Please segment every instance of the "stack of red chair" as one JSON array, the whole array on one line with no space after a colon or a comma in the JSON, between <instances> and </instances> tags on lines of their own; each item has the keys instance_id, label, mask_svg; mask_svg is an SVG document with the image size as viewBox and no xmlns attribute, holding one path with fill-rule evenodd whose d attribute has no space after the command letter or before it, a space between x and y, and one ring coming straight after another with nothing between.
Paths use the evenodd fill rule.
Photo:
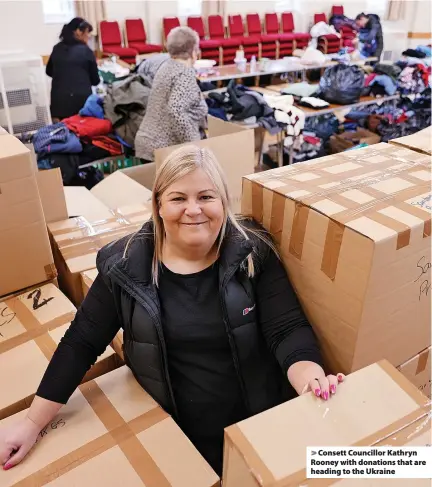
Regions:
<instances>
[{"instance_id":1,"label":"stack of red chair","mask_svg":"<svg viewBox=\"0 0 432 487\"><path fill-rule=\"evenodd\" d=\"M119 56L124 61L130 64L134 64L136 61L137 50L131 47L124 47L122 44L122 40L119 26L117 21L101 21L99 25L100 41L101 52L106 55L111 55L113 54Z\"/></svg>"},{"instance_id":2,"label":"stack of red chair","mask_svg":"<svg viewBox=\"0 0 432 487\"><path fill-rule=\"evenodd\" d=\"M201 58L204 59L216 60L218 64L222 63L221 53L222 47L222 40L213 39L206 39L205 29L203 20L201 16L195 16L187 18L187 25L192 29L196 31L200 39Z\"/></svg>"},{"instance_id":3,"label":"stack of red chair","mask_svg":"<svg viewBox=\"0 0 432 487\"><path fill-rule=\"evenodd\" d=\"M348 26L343 26L341 29L342 43L343 47L347 47L354 48L354 42L353 42L357 35L355 31ZM342 6L333 6L332 9L332 15L344 15L344 7Z\"/></svg>"},{"instance_id":4,"label":"stack of red chair","mask_svg":"<svg viewBox=\"0 0 432 487\"><path fill-rule=\"evenodd\" d=\"M234 15L229 15L228 20L228 27L230 38L237 39L243 47L246 59L250 60L252 56L259 57L260 51L261 35L245 35L244 28L243 20L241 15L238 14Z\"/></svg>"},{"instance_id":5,"label":"stack of red chair","mask_svg":"<svg viewBox=\"0 0 432 487\"><path fill-rule=\"evenodd\" d=\"M341 38L334 34L327 34L318 38L318 49L322 51L323 53L328 54L336 53L340 50L341 46ZM323 22L328 23L326 15L323 13L319 14L314 14L314 24L317 24L319 22Z\"/></svg>"},{"instance_id":6,"label":"stack of red chair","mask_svg":"<svg viewBox=\"0 0 432 487\"><path fill-rule=\"evenodd\" d=\"M265 31L267 35L277 36L279 47L278 57L288 56L292 54L295 48L295 37L293 33L286 33L280 32L280 28L279 24L278 15L275 13L265 13Z\"/></svg>"},{"instance_id":7,"label":"stack of red chair","mask_svg":"<svg viewBox=\"0 0 432 487\"><path fill-rule=\"evenodd\" d=\"M161 52L163 51L163 46L158 44L151 44L147 43L147 37L143 21L139 18L134 19L125 19L125 36L128 47L135 49L141 54L145 54Z\"/></svg>"},{"instance_id":8,"label":"stack of red chair","mask_svg":"<svg viewBox=\"0 0 432 487\"><path fill-rule=\"evenodd\" d=\"M211 40L217 40L221 43L222 47L222 64L229 64L233 62L236 55L236 51L240 48L241 44L241 39L237 38L225 38L225 31L222 17L219 15L210 15L208 18L208 22L209 36Z\"/></svg>"},{"instance_id":9,"label":"stack of red chair","mask_svg":"<svg viewBox=\"0 0 432 487\"><path fill-rule=\"evenodd\" d=\"M277 51L279 36L278 34L267 34L262 32L262 26L261 21L259 15L255 13L256 14L247 14L246 18L247 22L247 26L248 34L251 36L259 37L261 44L261 57L276 58L277 56Z\"/></svg>"},{"instance_id":10,"label":"stack of red chair","mask_svg":"<svg viewBox=\"0 0 432 487\"><path fill-rule=\"evenodd\" d=\"M310 33L302 33L294 32L295 28L293 14L290 12L285 12L281 14L282 26L282 32L285 34L293 34L294 36L295 44L296 48L305 49L308 45L311 38Z\"/></svg>"}]
</instances>

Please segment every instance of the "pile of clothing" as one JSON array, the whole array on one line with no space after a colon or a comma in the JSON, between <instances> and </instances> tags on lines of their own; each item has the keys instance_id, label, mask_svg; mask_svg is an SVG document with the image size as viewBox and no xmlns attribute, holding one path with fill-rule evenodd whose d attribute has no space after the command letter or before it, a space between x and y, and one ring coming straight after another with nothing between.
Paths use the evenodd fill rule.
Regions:
<instances>
[{"instance_id":1,"label":"pile of clothing","mask_svg":"<svg viewBox=\"0 0 432 487\"><path fill-rule=\"evenodd\" d=\"M337 32L341 33L344 47L348 48L349 51L353 51L355 48L355 39L359 30L355 20L349 18L344 15L332 15L329 21L329 24L334 26Z\"/></svg>"},{"instance_id":2,"label":"pile of clothing","mask_svg":"<svg viewBox=\"0 0 432 487\"><path fill-rule=\"evenodd\" d=\"M402 71L400 67L396 65L378 63L375 65L373 73L366 76L365 83L365 89L363 93L365 95L383 96L387 95L391 96L395 94L398 88L398 78Z\"/></svg>"},{"instance_id":3,"label":"pile of clothing","mask_svg":"<svg viewBox=\"0 0 432 487\"><path fill-rule=\"evenodd\" d=\"M431 50L430 46L419 46L415 49L407 49L402 54L403 57L396 63L401 70L398 80L398 89L403 94L414 94L421 93L430 86L431 66L432 62L431 57Z\"/></svg>"},{"instance_id":4,"label":"pile of clothing","mask_svg":"<svg viewBox=\"0 0 432 487\"><path fill-rule=\"evenodd\" d=\"M60 168L64 185L84 185L90 188L100 181L103 175L94 168L79 169L80 167L101 159L120 155L125 153L125 145L123 140L113 133L113 127L111 121L104 118L104 112L101 98L97 95L90 95L80 113L54 124L43 127L34 134L32 141L37 157L39 169Z\"/></svg>"},{"instance_id":5,"label":"pile of clothing","mask_svg":"<svg viewBox=\"0 0 432 487\"><path fill-rule=\"evenodd\" d=\"M210 93L206 100L210 115L228 121L236 121L251 125L258 124L273 134L280 132L281 126L275 117L274 110L267 102L262 94L248 88L242 85L235 84L235 80L232 80L227 87L226 91L219 93Z\"/></svg>"}]
</instances>

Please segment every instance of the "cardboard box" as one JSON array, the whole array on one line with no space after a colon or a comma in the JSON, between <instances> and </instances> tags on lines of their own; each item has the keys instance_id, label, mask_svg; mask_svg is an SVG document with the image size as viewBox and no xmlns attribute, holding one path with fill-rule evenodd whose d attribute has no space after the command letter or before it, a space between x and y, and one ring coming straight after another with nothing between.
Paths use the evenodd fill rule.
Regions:
<instances>
[{"instance_id":1,"label":"cardboard box","mask_svg":"<svg viewBox=\"0 0 432 487\"><path fill-rule=\"evenodd\" d=\"M429 127L414 134L396 139L391 140L390 144L396 145L411 149L418 152L431 155L432 153L432 127Z\"/></svg>"},{"instance_id":2,"label":"cardboard box","mask_svg":"<svg viewBox=\"0 0 432 487\"><path fill-rule=\"evenodd\" d=\"M137 166L133 166L125 168L120 170L121 173L125 174L132 179L143 186L151 190L153 189L155 179L156 175L156 165L153 161L152 163L147 163Z\"/></svg>"},{"instance_id":3,"label":"cardboard box","mask_svg":"<svg viewBox=\"0 0 432 487\"><path fill-rule=\"evenodd\" d=\"M342 152L355 146L364 143L371 145L377 144L381 141L381 137L379 135L362 128L358 127L355 132L345 132L341 134L333 135L330 138L330 147L331 153L337 153Z\"/></svg>"},{"instance_id":4,"label":"cardboard box","mask_svg":"<svg viewBox=\"0 0 432 487\"><path fill-rule=\"evenodd\" d=\"M37 184L30 152L18 139L8 134L2 134L0 145L0 205L1 239L0 266L1 271L0 284L0 296L6 295L29 286L56 278L56 273Z\"/></svg>"},{"instance_id":5,"label":"cardboard box","mask_svg":"<svg viewBox=\"0 0 432 487\"><path fill-rule=\"evenodd\" d=\"M431 347L429 347L398 367L398 370L424 394L431 399L431 369L432 365L431 358Z\"/></svg>"},{"instance_id":6,"label":"cardboard box","mask_svg":"<svg viewBox=\"0 0 432 487\"><path fill-rule=\"evenodd\" d=\"M97 269L91 269L81 273L81 279L82 283L83 295L85 297L98 274L98 273Z\"/></svg>"},{"instance_id":7,"label":"cardboard box","mask_svg":"<svg viewBox=\"0 0 432 487\"><path fill-rule=\"evenodd\" d=\"M50 360L58 345L75 316L76 309L54 284L49 284L31 289L23 294L7 298L0 302L0 368L4 372L2 382L2 392L0 396L0 419L11 415L29 406ZM85 376L84 381L90 380L119 366L121 362L110 346Z\"/></svg>"},{"instance_id":8,"label":"cardboard box","mask_svg":"<svg viewBox=\"0 0 432 487\"><path fill-rule=\"evenodd\" d=\"M241 130L231 134L214 137L190 143L155 150L154 156L157 170L167 156L179 147L192 144L202 148L208 148L214 153L225 174L231 197L231 206L235 214L239 213L241 208L241 197L242 177L254 171L254 135L252 130Z\"/></svg>"},{"instance_id":9,"label":"cardboard box","mask_svg":"<svg viewBox=\"0 0 432 487\"><path fill-rule=\"evenodd\" d=\"M244 179L243 196L243 214L252 216L273 234L289 276L306 313L318 336L327 366L331 371L348 373L385 358L397 367L431 344L431 268L430 157L388 144L378 144L373 146L248 176Z\"/></svg>"},{"instance_id":10,"label":"cardboard box","mask_svg":"<svg viewBox=\"0 0 432 487\"><path fill-rule=\"evenodd\" d=\"M57 416L41 433L36 446L21 464L6 472L1 472L1 487L20 485L63 487L75 485L114 487L121 485L128 487L217 487L220 480L176 424L139 385L127 367L122 367L110 373L80 386ZM24 411L1 422L0 427L9 425L26 415Z\"/></svg>"},{"instance_id":11,"label":"cardboard box","mask_svg":"<svg viewBox=\"0 0 432 487\"><path fill-rule=\"evenodd\" d=\"M430 407L427 398L422 394L401 374L385 360L350 375L334 396L326 403L310 393L297 398L226 429L225 436L223 486L228 487L288 487L328 485L359 485L350 479L306 479L306 447L315 446L425 446L431 443ZM431 481L427 479L393 480L367 479L367 485L374 486L400 485L429 486Z\"/></svg>"}]
</instances>

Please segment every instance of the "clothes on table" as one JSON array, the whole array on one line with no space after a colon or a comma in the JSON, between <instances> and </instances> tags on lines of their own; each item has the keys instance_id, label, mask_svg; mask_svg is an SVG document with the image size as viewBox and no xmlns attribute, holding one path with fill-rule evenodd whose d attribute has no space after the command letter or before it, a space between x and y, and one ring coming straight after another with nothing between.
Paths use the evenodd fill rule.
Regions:
<instances>
[{"instance_id":1,"label":"clothes on table","mask_svg":"<svg viewBox=\"0 0 432 487\"><path fill-rule=\"evenodd\" d=\"M108 87L104 102L105 117L110 120L117 134L132 147L134 147L136 135L144 117L147 107L152 85L152 77L142 74L133 74L124 79L114 82ZM153 56L158 58L158 55Z\"/></svg>"},{"instance_id":2,"label":"clothes on table","mask_svg":"<svg viewBox=\"0 0 432 487\"><path fill-rule=\"evenodd\" d=\"M95 146L103 149L113 156L118 155L123 155L123 147L121 143L117 140L109 136L96 136L91 138L91 143Z\"/></svg>"},{"instance_id":3,"label":"clothes on table","mask_svg":"<svg viewBox=\"0 0 432 487\"><path fill-rule=\"evenodd\" d=\"M104 119L103 101L101 97L92 93L87 99L85 103L83 108L79 111L79 115L88 117L92 117L100 119Z\"/></svg>"},{"instance_id":4,"label":"clothes on table","mask_svg":"<svg viewBox=\"0 0 432 487\"><path fill-rule=\"evenodd\" d=\"M398 65L394 64L389 64L377 63L374 67L374 73L380 74L387 75L396 80L400 74L402 70Z\"/></svg>"},{"instance_id":5,"label":"clothes on table","mask_svg":"<svg viewBox=\"0 0 432 487\"><path fill-rule=\"evenodd\" d=\"M432 55L432 50L430 44L429 46L423 45L421 45L416 47L416 51L417 51L421 52L425 54L425 56L430 58Z\"/></svg>"},{"instance_id":6,"label":"clothes on table","mask_svg":"<svg viewBox=\"0 0 432 487\"><path fill-rule=\"evenodd\" d=\"M421 64L410 66L405 67L401 73L398 79L398 87L402 94L419 93L423 92L429 83L429 76L430 74L428 68Z\"/></svg>"},{"instance_id":7,"label":"clothes on table","mask_svg":"<svg viewBox=\"0 0 432 487\"><path fill-rule=\"evenodd\" d=\"M412 49L410 48L402 52L403 57L404 56L416 58L421 59L425 58L426 56L425 52L421 51L423 50Z\"/></svg>"},{"instance_id":8,"label":"clothes on table","mask_svg":"<svg viewBox=\"0 0 432 487\"><path fill-rule=\"evenodd\" d=\"M71 132L63 122L60 122L55 124L43 127L36 132L33 137L33 143L35 151L39 159L43 159L45 155L52 153L78 153L82 151L82 146L79 140L74 133Z\"/></svg>"},{"instance_id":9,"label":"clothes on table","mask_svg":"<svg viewBox=\"0 0 432 487\"><path fill-rule=\"evenodd\" d=\"M314 97L302 97L300 101L299 102L300 105L311 108L316 109L320 109L328 107L330 104L324 100Z\"/></svg>"},{"instance_id":10,"label":"clothes on table","mask_svg":"<svg viewBox=\"0 0 432 487\"><path fill-rule=\"evenodd\" d=\"M63 123L73 132L80 137L92 137L102 135L106 135L112 132L113 128L111 122L106 119L100 119L93 117L83 117L79 115L76 115L63 120Z\"/></svg>"},{"instance_id":11,"label":"clothes on table","mask_svg":"<svg viewBox=\"0 0 432 487\"><path fill-rule=\"evenodd\" d=\"M379 85L381 85L384 89L385 94L391 96L395 94L397 90L397 83L394 79L387 75L378 75L370 82L370 86Z\"/></svg>"},{"instance_id":12,"label":"clothes on table","mask_svg":"<svg viewBox=\"0 0 432 487\"><path fill-rule=\"evenodd\" d=\"M290 95L266 95L264 97L265 102L272 108L274 109L274 115L277 122L282 124L285 126L286 132L288 137L285 138L285 144L290 145L293 141L301 132L304 126L305 120L305 115L303 111L294 106L294 98Z\"/></svg>"},{"instance_id":13,"label":"clothes on table","mask_svg":"<svg viewBox=\"0 0 432 487\"><path fill-rule=\"evenodd\" d=\"M323 140L324 144L338 129L339 125L339 121L337 117L332 113L327 114L306 118L304 127L303 134L310 133Z\"/></svg>"},{"instance_id":14,"label":"clothes on table","mask_svg":"<svg viewBox=\"0 0 432 487\"><path fill-rule=\"evenodd\" d=\"M313 85L306 82L299 82L297 83L293 83L288 86L284 87L281 91L282 94L304 97L308 97L316 93L318 89L318 85Z\"/></svg>"}]
</instances>

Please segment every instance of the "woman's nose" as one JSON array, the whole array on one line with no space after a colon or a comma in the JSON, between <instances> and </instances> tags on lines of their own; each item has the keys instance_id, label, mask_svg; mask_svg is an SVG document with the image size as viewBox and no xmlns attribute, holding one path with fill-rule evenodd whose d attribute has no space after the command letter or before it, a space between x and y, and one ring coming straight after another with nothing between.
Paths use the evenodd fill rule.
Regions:
<instances>
[{"instance_id":1,"label":"woman's nose","mask_svg":"<svg viewBox=\"0 0 432 487\"><path fill-rule=\"evenodd\" d=\"M192 216L197 215L201 213L201 207L198 202L194 201L189 201L191 202L188 202L186 207L185 212L187 215Z\"/></svg>"}]
</instances>

